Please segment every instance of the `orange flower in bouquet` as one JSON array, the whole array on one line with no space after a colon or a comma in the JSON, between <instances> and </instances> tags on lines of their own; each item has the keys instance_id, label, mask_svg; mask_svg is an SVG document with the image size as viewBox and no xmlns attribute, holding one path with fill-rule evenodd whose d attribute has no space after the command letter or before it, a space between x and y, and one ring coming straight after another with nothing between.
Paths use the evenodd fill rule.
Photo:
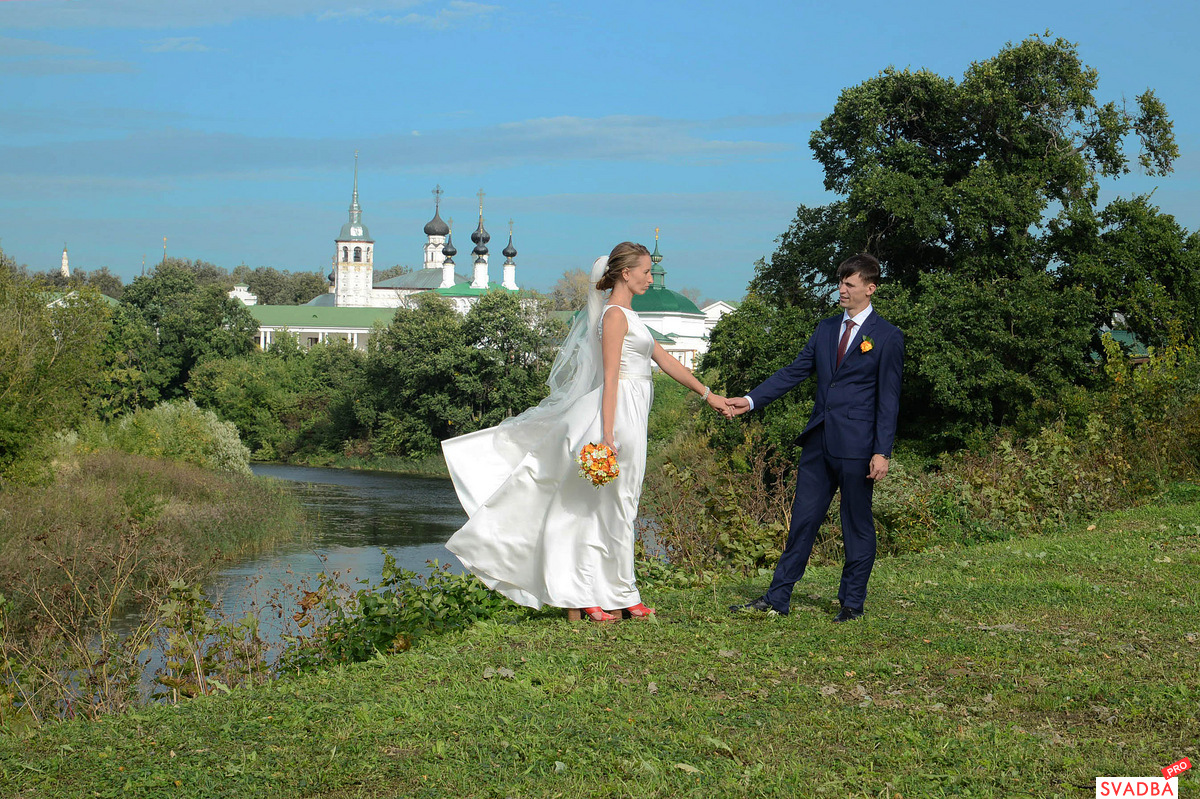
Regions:
<instances>
[{"instance_id":1,"label":"orange flower in bouquet","mask_svg":"<svg viewBox=\"0 0 1200 799\"><path fill-rule=\"evenodd\" d=\"M590 481L594 487L598 488L610 482L620 474L615 451L603 443L589 443L584 446L576 460L580 467L580 476Z\"/></svg>"}]
</instances>

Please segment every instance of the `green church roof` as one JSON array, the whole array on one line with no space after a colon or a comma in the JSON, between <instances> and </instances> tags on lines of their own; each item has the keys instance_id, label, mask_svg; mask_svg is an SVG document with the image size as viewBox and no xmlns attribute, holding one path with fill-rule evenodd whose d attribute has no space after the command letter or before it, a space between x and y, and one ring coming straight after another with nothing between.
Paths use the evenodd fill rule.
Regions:
<instances>
[{"instance_id":1,"label":"green church roof","mask_svg":"<svg viewBox=\"0 0 1200 799\"><path fill-rule=\"evenodd\" d=\"M652 285L643 295L633 295L631 306L633 310L639 313L676 313L701 315L702 313L694 302L683 295L660 285Z\"/></svg>"},{"instance_id":2,"label":"green church roof","mask_svg":"<svg viewBox=\"0 0 1200 799\"><path fill-rule=\"evenodd\" d=\"M435 289L435 292L443 296L452 297L477 297L494 290L509 291L513 291L505 288L500 284L495 282L490 282L486 288L472 288L469 282L461 282L451 287Z\"/></svg>"},{"instance_id":3,"label":"green church roof","mask_svg":"<svg viewBox=\"0 0 1200 799\"><path fill-rule=\"evenodd\" d=\"M369 328L378 322L385 325L390 323L397 309L388 308L325 307L306 305L301 306L255 305L246 308L261 326L301 328L323 327L334 328Z\"/></svg>"}]
</instances>

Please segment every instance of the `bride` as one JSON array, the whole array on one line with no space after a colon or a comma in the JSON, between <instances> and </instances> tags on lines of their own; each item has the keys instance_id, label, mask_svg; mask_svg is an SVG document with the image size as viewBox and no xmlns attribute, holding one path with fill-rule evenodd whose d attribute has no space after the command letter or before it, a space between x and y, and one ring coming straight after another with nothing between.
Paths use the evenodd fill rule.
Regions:
<instances>
[{"instance_id":1,"label":"bride","mask_svg":"<svg viewBox=\"0 0 1200 799\"><path fill-rule=\"evenodd\" d=\"M631 306L633 296L643 294L652 284L650 252L643 245L625 241L592 265L587 312L578 314L549 374L550 395L540 404L493 427L441 442L457 494L470 519L445 545L464 565L490 588L523 605L535 608L545 605L581 610L591 621L615 621L618 617L604 609L642 618L655 612L643 604L634 579L634 529L646 461L648 416L653 394L651 360L677 382L699 393L718 412L726 404L658 344ZM602 441L618 453L619 477L598 489L579 475L575 459L585 443Z\"/></svg>"}]
</instances>

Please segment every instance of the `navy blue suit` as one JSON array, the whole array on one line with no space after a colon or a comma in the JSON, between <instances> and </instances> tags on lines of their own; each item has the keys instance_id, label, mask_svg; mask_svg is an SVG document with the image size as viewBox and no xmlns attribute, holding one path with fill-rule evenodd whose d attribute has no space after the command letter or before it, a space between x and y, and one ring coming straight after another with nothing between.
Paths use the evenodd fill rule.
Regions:
<instances>
[{"instance_id":1,"label":"navy blue suit","mask_svg":"<svg viewBox=\"0 0 1200 799\"><path fill-rule=\"evenodd\" d=\"M780 613L788 612L793 585L803 576L818 531L828 511L835 491L841 490L841 518L846 557L838 597L842 607L863 609L867 584L876 555L876 537L871 508L874 481L868 477L870 460L875 453L891 458L897 424L904 352L903 333L872 310L838 367L837 352L844 317L840 315L822 320L795 360L772 375L749 394L756 409L764 407L815 373L817 386L812 415L800 438L804 449L797 467L797 486L788 538L765 599ZM865 353L861 345L868 340L872 346Z\"/></svg>"}]
</instances>

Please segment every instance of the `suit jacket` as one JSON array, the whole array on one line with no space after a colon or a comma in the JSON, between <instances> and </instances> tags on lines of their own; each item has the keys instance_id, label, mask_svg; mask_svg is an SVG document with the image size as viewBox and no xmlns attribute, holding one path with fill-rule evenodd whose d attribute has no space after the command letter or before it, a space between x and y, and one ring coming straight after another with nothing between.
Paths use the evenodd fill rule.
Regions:
<instances>
[{"instance_id":1,"label":"suit jacket","mask_svg":"<svg viewBox=\"0 0 1200 799\"><path fill-rule=\"evenodd\" d=\"M872 310L855 341L848 349L840 366L836 365L838 343L842 332L842 314L822 320L795 360L779 370L750 392L755 408L764 407L815 373L817 386L812 415L800 439L802 444L809 434L823 424L827 452L833 457L869 459L875 453L891 458L897 424L904 351L904 341L902 332ZM873 344L867 352L862 351L862 345L869 338Z\"/></svg>"}]
</instances>

